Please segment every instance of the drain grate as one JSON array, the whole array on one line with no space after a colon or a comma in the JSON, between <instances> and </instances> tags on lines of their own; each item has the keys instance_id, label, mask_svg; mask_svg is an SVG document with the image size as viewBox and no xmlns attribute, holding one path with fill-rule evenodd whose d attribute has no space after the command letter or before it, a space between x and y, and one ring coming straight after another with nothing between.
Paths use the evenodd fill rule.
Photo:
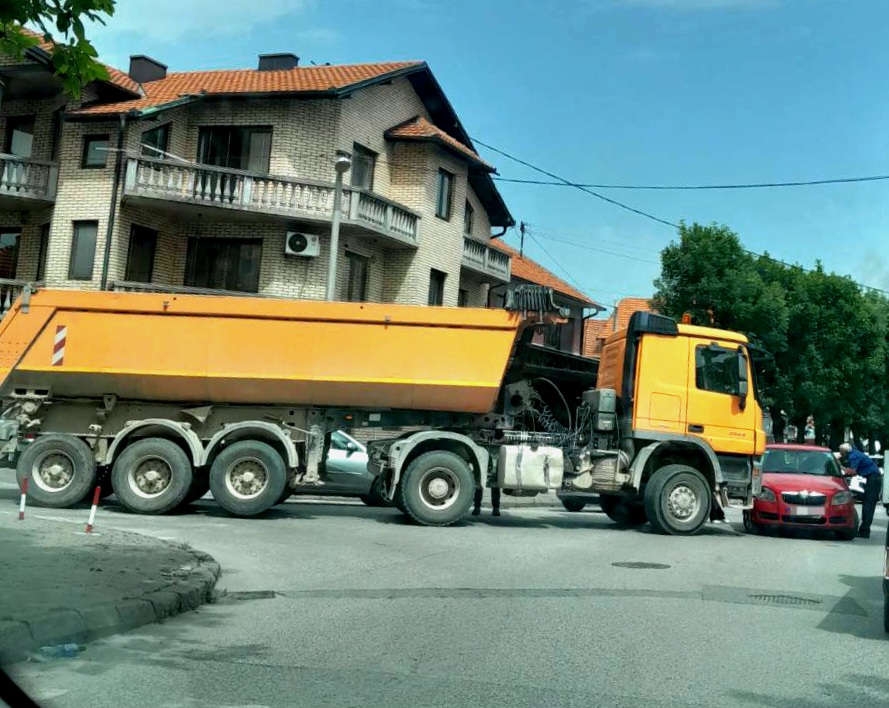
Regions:
<instances>
[{"instance_id":1,"label":"drain grate","mask_svg":"<svg viewBox=\"0 0 889 708\"><path fill-rule=\"evenodd\" d=\"M667 564L647 562L629 562L614 562L610 564L614 567L633 569L668 569L672 567Z\"/></svg>"},{"instance_id":2,"label":"drain grate","mask_svg":"<svg viewBox=\"0 0 889 708\"><path fill-rule=\"evenodd\" d=\"M277 594L275 591L267 590L260 590L258 591L233 591L226 592L224 597L229 600L247 600L270 599L274 599Z\"/></svg>"},{"instance_id":3,"label":"drain grate","mask_svg":"<svg viewBox=\"0 0 889 708\"><path fill-rule=\"evenodd\" d=\"M765 603L781 605L800 605L809 606L822 604L821 600L792 595L780 594L750 594L749 598Z\"/></svg>"}]
</instances>

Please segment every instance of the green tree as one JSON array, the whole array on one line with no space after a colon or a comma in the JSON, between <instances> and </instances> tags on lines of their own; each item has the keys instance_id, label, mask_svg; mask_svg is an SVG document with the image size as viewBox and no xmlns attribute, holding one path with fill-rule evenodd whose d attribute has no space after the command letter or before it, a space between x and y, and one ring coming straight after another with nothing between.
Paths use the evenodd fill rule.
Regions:
<instances>
[{"instance_id":1,"label":"green tree","mask_svg":"<svg viewBox=\"0 0 889 708\"><path fill-rule=\"evenodd\" d=\"M84 21L103 22L114 13L115 0L0 0L0 52L22 59L26 50L41 43L41 35L44 40L53 44L52 55L53 69L62 81L66 92L78 97L82 87L95 79L108 79L107 69L97 61L97 52L87 37ZM25 25L36 28L37 34L24 29Z\"/></svg>"}]
</instances>

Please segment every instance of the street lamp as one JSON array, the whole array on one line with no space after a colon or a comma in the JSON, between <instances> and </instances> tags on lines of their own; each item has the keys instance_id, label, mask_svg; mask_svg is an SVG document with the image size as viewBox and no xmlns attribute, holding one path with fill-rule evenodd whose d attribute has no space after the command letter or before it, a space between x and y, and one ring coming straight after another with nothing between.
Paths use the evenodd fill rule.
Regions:
<instances>
[{"instance_id":1,"label":"street lamp","mask_svg":"<svg viewBox=\"0 0 889 708\"><path fill-rule=\"evenodd\" d=\"M330 301L335 300L336 275L341 208L344 175L351 167L351 158L346 154L340 153L334 165L336 174L333 210L331 226L330 249L328 268L326 295L326 300Z\"/></svg>"}]
</instances>

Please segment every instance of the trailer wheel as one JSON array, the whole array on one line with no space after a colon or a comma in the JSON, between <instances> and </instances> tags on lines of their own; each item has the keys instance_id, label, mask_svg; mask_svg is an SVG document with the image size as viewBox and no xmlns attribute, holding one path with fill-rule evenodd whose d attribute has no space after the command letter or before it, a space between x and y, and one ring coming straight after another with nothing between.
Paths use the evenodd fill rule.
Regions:
<instances>
[{"instance_id":1,"label":"trailer wheel","mask_svg":"<svg viewBox=\"0 0 889 708\"><path fill-rule=\"evenodd\" d=\"M617 524L624 526L640 526L645 524L648 520L646 512L644 508L638 505L630 504L622 498L612 495L600 495L600 506L608 517Z\"/></svg>"},{"instance_id":2,"label":"trailer wheel","mask_svg":"<svg viewBox=\"0 0 889 708\"><path fill-rule=\"evenodd\" d=\"M28 499L39 506L58 508L69 507L83 501L95 487L97 478L96 463L92 450L82 439L66 434L48 434L40 436L27 446L20 456L16 468L16 475L20 488L24 478L29 478Z\"/></svg>"},{"instance_id":3,"label":"trailer wheel","mask_svg":"<svg viewBox=\"0 0 889 708\"><path fill-rule=\"evenodd\" d=\"M586 501L582 499L564 498L560 500L562 504L565 509L570 512L579 512L583 510L586 505Z\"/></svg>"},{"instance_id":4,"label":"trailer wheel","mask_svg":"<svg viewBox=\"0 0 889 708\"><path fill-rule=\"evenodd\" d=\"M428 526L448 526L464 518L470 509L474 493L475 481L468 463L455 453L444 451L431 451L421 455L411 462L398 484L396 495L406 514L417 523Z\"/></svg>"},{"instance_id":5,"label":"trailer wheel","mask_svg":"<svg viewBox=\"0 0 889 708\"><path fill-rule=\"evenodd\" d=\"M191 489L194 475L192 465L186 453L175 442L162 438L145 438L130 444L115 460L112 470L112 485L119 501L132 512L143 514L164 514L181 505L186 499Z\"/></svg>"},{"instance_id":6,"label":"trailer wheel","mask_svg":"<svg viewBox=\"0 0 889 708\"><path fill-rule=\"evenodd\" d=\"M681 464L671 464L658 469L649 480L644 492L644 508L653 529L662 534L677 535L690 535L699 531L709 517L711 500L711 492L708 484L700 472L689 466Z\"/></svg>"},{"instance_id":7,"label":"trailer wheel","mask_svg":"<svg viewBox=\"0 0 889 708\"><path fill-rule=\"evenodd\" d=\"M211 466L210 475L210 488L217 503L233 515L245 517L258 515L277 504L284 494L287 480L286 467L281 455L269 445L263 442L245 440L233 444L220 452Z\"/></svg>"}]
</instances>

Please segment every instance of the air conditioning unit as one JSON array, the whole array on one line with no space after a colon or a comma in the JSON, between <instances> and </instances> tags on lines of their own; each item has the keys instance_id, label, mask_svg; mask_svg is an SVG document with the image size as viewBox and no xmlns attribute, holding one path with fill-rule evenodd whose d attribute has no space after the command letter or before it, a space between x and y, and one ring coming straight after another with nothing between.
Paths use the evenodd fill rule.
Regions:
<instances>
[{"instance_id":1,"label":"air conditioning unit","mask_svg":"<svg viewBox=\"0 0 889 708\"><path fill-rule=\"evenodd\" d=\"M285 240L285 254L306 257L318 257L320 250L319 235L296 232L287 232Z\"/></svg>"}]
</instances>

